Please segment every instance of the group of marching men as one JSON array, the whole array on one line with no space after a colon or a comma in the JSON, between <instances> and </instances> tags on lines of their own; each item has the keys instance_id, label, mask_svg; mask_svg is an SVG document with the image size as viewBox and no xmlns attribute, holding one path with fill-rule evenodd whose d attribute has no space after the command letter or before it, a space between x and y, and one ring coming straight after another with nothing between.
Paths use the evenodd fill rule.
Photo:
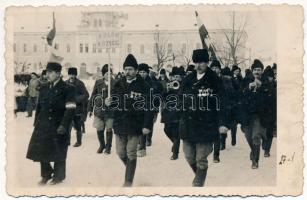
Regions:
<instances>
[{"instance_id":1,"label":"group of marching men","mask_svg":"<svg viewBox=\"0 0 307 200\"><path fill-rule=\"evenodd\" d=\"M131 53L127 56L123 64L124 76L113 78L112 69L107 64L102 67L102 79L97 80L90 96L83 82L77 78L77 68L68 69L69 79L63 82L61 72L62 68L61 64L62 58L54 52L47 63L45 76L49 80L38 86L39 93L34 122L34 128L27 152L27 158L40 163L41 169L41 179L40 184L44 185L50 180L50 184L59 184L65 179L67 150L70 143L72 126L76 129L77 141L73 147L79 147L82 143L82 128L84 131L84 111L95 118L93 124L97 131L99 143L98 153L111 154L113 131L115 135L116 152L125 166L124 187L132 186L137 163L137 157L146 156L146 148L152 145L153 128L159 112L161 112L161 121L164 125L164 132L172 142L171 155L171 160L178 159L180 143L182 139L184 156L195 175L192 185L196 187L202 187L205 183L208 167L208 157L213 150L215 163L220 162L219 154L225 147L227 132L231 130L231 145L236 145L236 127L240 123L250 149L250 159L252 163L252 169L258 168L261 144L264 151L264 156L269 157L273 136L276 131L276 64L265 69L260 60L255 59L249 70L246 70L244 79L238 66L221 68L220 62L216 60L210 62L208 51L204 49L195 49L192 58L194 64L187 67L173 67L168 77L164 68L159 71L159 77L153 76L148 65L144 63L138 64L136 59ZM48 34L47 41L49 46L53 48L54 34Z\"/></svg>"}]
</instances>

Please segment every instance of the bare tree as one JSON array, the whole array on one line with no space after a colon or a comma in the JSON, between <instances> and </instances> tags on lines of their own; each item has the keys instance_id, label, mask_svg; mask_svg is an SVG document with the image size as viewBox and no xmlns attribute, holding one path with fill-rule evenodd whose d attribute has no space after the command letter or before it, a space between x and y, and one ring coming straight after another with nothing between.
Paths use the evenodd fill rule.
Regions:
<instances>
[{"instance_id":1,"label":"bare tree","mask_svg":"<svg viewBox=\"0 0 307 200\"><path fill-rule=\"evenodd\" d=\"M186 41L185 46L181 46L177 52L177 56L185 66L188 66L192 61L191 55L192 53L193 48L192 43L193 42L189 41L186 37Z\"/></svg>"},{"instance_id":2,"label":"bare tree","mask_svg":"<svg viewBox=\"0 0 307 200\"><path fill-rule=\"evenodd\" d=\"M237 20L236 14L237 13L233 12L230 15L230 28L228 29L223 28L223 33L226 39L226 48L224 45L223 50L224 52L225 50L221 59L226 62L224 63L227 67L226 63L231 64L238 65L248 60L248 58L244 58L239 56L238 54L241 50L245 48L244 43L243 37L246 33L245 29L248 23L248 19L245 15L245 17L240 17L240 20Z\"/></svg>"},{"instance_id":3,"label":"bare tree","mask_svg":"<svg viewBox=\"0 0 307 200\"><path fill-rule=\"evenodd\" d=\"M157 59L157 71L159 71L164 65L166 63L170 61L174 61L176 57L175 56L173 53L174 52L169 52L168 45L168 38L161 36L160 32L158 31L157 31L154 37L155 43L155 55Z\"/></svg>"}]
</instances>

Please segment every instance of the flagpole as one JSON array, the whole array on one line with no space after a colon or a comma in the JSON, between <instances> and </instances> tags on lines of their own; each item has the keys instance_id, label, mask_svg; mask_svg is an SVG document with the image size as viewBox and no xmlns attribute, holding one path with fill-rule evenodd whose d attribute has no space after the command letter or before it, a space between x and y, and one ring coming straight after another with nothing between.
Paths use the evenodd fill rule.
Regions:
<instances>
[{"instance_id":1,"label":"flagpole","mask_svg":"<svg viewBox=\"0 0 307 200\"><path fill-rule=\"evenodd\" d=\"M110 48L108 48L108 98L112 97L111 96L111 63L110 52Z\"/></svg>"}]
</instances>

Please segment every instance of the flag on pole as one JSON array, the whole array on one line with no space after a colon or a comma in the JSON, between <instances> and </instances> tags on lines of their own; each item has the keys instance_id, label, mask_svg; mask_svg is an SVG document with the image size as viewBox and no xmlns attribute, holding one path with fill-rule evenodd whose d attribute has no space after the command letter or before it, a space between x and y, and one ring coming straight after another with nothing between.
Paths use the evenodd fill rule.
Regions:
<instances>
[{"instance_id":1,"label":"flag on pole","mask_svg":"<svg viewBox=\"0 0 307 200\"><path fill-rule=\"evenodd\" d=\"M197 23L199 30L200 38L202 43L203 49L207 49L210 54L210 60L215 60L217 59L215 51L215 47L213 45L210 41L209 34L204 24L200 18L198 13L196 10L195 12Z\"/></svg>"}]
</instances>

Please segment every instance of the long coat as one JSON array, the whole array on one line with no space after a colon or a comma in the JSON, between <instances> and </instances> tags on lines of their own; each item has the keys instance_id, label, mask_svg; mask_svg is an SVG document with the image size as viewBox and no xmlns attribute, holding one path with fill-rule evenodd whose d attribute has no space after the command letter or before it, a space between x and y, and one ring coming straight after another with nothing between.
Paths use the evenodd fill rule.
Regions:
<instances>
[{"instance_id":1,"label":"long coat","mask_svg":"<svg viewBox=\"0 0 307 200\"><path fill-rule=\"evenodd\" d=\"M150 86L138 75L136 79L129 84L124 76L115 83L114 88L112 92L112 102L113 100L112 108L114 111L114 115L113 128L115 134L124 135L142 135L142 128L152 129L151 128L153 121L153 112L149 110L149 103L148 99L150 90Z\"/></svg>"},{"instance_id":2,"label":"long coat","mask_svg":"<svg viewBox=\"0 0 307 200\"><path fill-rule=\"evenodd\" d=\"M180 93L187 96L182 104L183 108L179 124L180 132L181 139L186 140L193 143L203 143L216 141L219 136L219 132L218 130L219 126L226 126L225 117L225 91L222 80L208 67L204 76L199 80L197 80L196 72L191 73L184 79L180 89ZM195 102L194 107L192 102ZM192 96L194 100L191 98Z\"/></svg>"},{"instance_id":3,"label":"long coat","mask_svg":"<svg viewBox=\"0 0 307 200\"><path fill-rule=\"evenodd\" d=\"M253 82L255 80L253 79L249 79L245 81L243 92L243 105L242 112L245 113L245 121L241 124L244 125L248 125L253 115L255 115L259 117L261 125L266 128L273 124L274 123L274 119L276 119L276 88L275 88L273 83L269 83L263 76L261 79L262 84L261 85L256 91L249 89L249 83Z\"/></svg>"},{"instance_id":4,"label":"long coat","mask_svg":"<svg viewBox=\"0 0 307 200\"><path fill-rule=\"evenodd\" d=\"M67 154L67 150L69 143L69 134L68 130L73 118L75 111L76 104L75 103L75 89L73 86L66 83L62 80L58 80L60 81L54 86L50 89L50 84L45 85L40 89L36 113L34 123L34 129L30 141L26 157L34 161L46 162L65 161ZM57 130L60 125L64 126L66 130L65 134L58 134Z\"/></svg>"},{"instance_id":5,"label":"long coat","mask_svg":"<svg viewBox=\"0 0 307 200\"><path fill-rule=\"evenodd\" d=\"M88 103L87 102L89 97L89 94L86 88L84 83L80 80L76 78L73 83L68 80L65 82L72 85L75 87L75 95L76 107L77 105L75 114L77 115L81 115L88 110L86 108L84 111L85 106L83 105Z\"/></svg>"}]
</instances>

